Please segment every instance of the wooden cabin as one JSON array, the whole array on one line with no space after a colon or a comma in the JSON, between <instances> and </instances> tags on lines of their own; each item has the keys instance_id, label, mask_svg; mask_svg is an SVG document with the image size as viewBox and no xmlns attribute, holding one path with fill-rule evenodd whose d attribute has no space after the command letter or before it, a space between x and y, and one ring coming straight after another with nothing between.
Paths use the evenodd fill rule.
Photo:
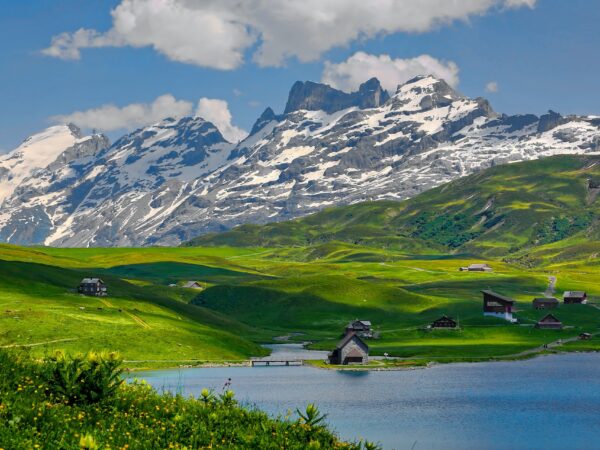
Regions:
<instances>
[{"instance_id":1,"label":"wooden cabin","mask_svg":"<svg viewBox=\"0 0 600 450\"><path fill-rule=\"evenodd\" d=\"M563 302L566 304L583 304L587 303L587 293L583 291L566 291L563 295Z\"/></svg>"},{"instance_id":2,"label":"wooden cabin","mask_svg":"<svg viewBox=\"0 0 600 450\"><path fill-rule=\"evenodd\" d=\"M535 327L541 329L562 329L563 325L562 324L556 317L551 314L548 314L545 316L536 323Z\"/></svg>"},{"instance_id":3,"label":"wooden cabin","mask_svg":"<svg viewBox=\"0 0 600 450\"><path fill-rule=\"evenodd\" d=\"M350 332L338 343L336 347L329 355L328 359L330 364L340 365L359 364L368 364L368 346L356 333Z\"/></svg>"},{"instance_id":4,"label":"wooden cabin","mask_svg":"<svg viewBox=\"0 0 600 450\"><path fill-rule=\"evenodd\" d=\"M553 309L557 307L558 307L559 302L557 298L551 297L544 297L542 298L536 298L532 301L533 307L533 308L537 310L548 309Z\"/></svg>"},{"instance_id":5,"label":"wooden cabin","mask_svg":"<svg viewBox=\"0 0 600 450\"><path fill-rule=\"evenodd\" d=\"M99 278L85 278L81 280L77 291L81 294L91 296L107 296L107 289L105 283Z\"/></svg>"},{"instance_id":6,"label":"wooden cabin","mask_svg":"<svg viewBox=\"0 0 600 450\"><path fill-rule=\"evenodd\" d=\"M470 266L464 267L460 267L459 270L462 271L486 272L490 272L493 270L488 264L482 263L477 263L473 264L468 265Z\"/></svg>"},{"instance_id":7,"label":"wooden cabin","mask_svg":"<svg viewBox=\"0 0 600 450\"><path fill-rule=\"evenodd\" d=\"M590 333L584 332L582 333L580 333L578 337L579 340L587 340L591 339L592 335Z\"/></svg>"},{"instance_id":8,"label":"wooden cabin","mask_svg":"<svg viewBox=\"0 0 600 450\"><path fill-rule=\"evenodd\" d=\"M457 328L458 325L456 321L446 316L442 316L442 317L434 321L430 326L430 328L435 329L450 329Z\"/></svg>"},{"instance_id":9,"label":"wooden cabin","mask_svg":"<svg viewBox=\"0 0 600 450\"><path fill-rule=\"evenodd\" d=\"M185 288L196 289L201 290L204 288L199 282L195 281L188 281L182 286Z\"/></svg>"},{"instance_id":10,"label":"wooden cabin","mask_svg":"<svg viewBox=\"0 0 600 450\"><path fill-rule=\"evenodd\" d=\"M359 337L366 338L372 338L373 336L372 325L370 321L364 320L356 320L351 322L346 326L345 330L345 334L352 333L352 332L356 333Z\"/></svg>"},{"instance_id":11,"label":"wooden cabin","mask_svg":"<svg viewBox=\"0 0 600 450\"><path fill-rule=\"evenodd\" d=\"M484 316L489 316L501 318L510 322L513 323L517 322L517 319L513 317L514 300L490 290L482 290L483 298L483 312Z\"/></svg>"}]
</instances>

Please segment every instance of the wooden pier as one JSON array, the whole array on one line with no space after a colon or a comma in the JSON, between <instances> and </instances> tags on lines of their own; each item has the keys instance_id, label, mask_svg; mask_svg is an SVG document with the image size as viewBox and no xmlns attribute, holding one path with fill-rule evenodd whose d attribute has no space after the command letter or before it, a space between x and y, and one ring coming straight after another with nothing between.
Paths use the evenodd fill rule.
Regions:
<instances>
[{"instance_id":1,"label":"wooden pier","mask_svg":"<svg viewBox=\"0 0 600 450\"><path fill-rule=\"evenodd\" d=\"M251 363L252 367L259 366L303 366L303 360L298 359L288 360L284 360L262 359L258 359L256 360L252 360Z\"/></svg>"}]
</instances>

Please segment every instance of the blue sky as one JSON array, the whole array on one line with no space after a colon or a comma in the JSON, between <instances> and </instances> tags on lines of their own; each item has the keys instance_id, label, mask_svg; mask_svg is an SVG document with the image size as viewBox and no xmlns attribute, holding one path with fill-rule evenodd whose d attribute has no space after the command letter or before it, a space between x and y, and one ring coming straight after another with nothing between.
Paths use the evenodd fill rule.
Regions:
<instances>
[{"instance_id":1,"label":"blue sky","mask_svg":"<svg viewBox=\"0 0 600 450\"><path fill-rule=\"evenodd\" d=\"M258 2L271 9L269 14L259 14L252 4L259 0L245 0L251 11L218 9L228 1L203 0L190 9L188 0L0 0L0 151L10 150L32 133L61 120L52 117L76 118L85 129L95 122L113 138L165 112L196 113L198 100L205 97L203 112L228 126L228 110L234 120L229 135L240 131L235 126L248 130L266 105L282 112L290 86L297 80L322 80L326 60L330 63L332 84L348 89L352 86L347 77L360 78L363 66L346 63L359 51L372 71L386 70L385 54L395 64L388 81L402 80L424 63L420 55L429 55L436 70L456 76L458 89L469 96L486 96L496 111L512 114L530 112L540 114L551 108L565 114L600 114L600 2L596 0L465 0L461 2L441 2L451 9L439 12L440 0L399 0L386 2L386 11L373 4L371 10L351 14L353 0L303 3L309 11L277 10L286 0ZM52 38L81 29L94 30L76 38L69 34L51 50ZM101 109L90 115L89 110L111 104L118 107L114 110ZM122 116L126 127L118 129L113 122ZM496 92L486 92L486 84L496 82ZM137 23L133 29L128 21L133 14ZM332 21L330 26L322 26L322 17ZM152 106L156 99L168 93L168 97ZM136 108L121 110L129 104L141 104Z\"/></svg>"}]
</instances>

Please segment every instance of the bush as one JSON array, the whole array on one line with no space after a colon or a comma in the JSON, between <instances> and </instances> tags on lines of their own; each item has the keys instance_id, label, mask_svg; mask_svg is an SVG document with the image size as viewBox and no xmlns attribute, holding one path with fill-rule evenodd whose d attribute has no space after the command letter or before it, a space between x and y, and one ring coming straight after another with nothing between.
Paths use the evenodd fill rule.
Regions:
<instances>
[{"instance_id":1,"label":"bush","mask_svg":"<svg viewBox=\"0 0 600 450\"><path fill-rule=\"evenodd\" d=\"M79 403L90 404L109 399L114 396L118 388L123 383L121 366L122 359L117 353L101 352L90 352L84 355L80 354L70 357L61 352L56 352L41 368L45 379L48 391L56 396L61 397L69 403Z\"/></svg>"}]
</instances>

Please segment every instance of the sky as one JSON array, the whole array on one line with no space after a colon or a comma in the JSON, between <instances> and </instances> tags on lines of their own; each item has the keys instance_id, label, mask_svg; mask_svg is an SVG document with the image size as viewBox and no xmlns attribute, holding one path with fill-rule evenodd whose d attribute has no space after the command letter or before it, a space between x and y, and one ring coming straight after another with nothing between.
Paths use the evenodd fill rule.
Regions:
<instances>
[{"instance_id":1,"label":"sky","mask_svg":"<svg viewBox=\"0 0 600 450\"><path fill-rule=\"evenodd\" d=\"M488 98L496 111L509 114L524 113L542 114L550 108L563 114L600 114L600 0L589 0L261 0L0 0L0 153L11 150L30 135L56 123L73 122L88 132L94 129L115 138L131 130L170 116L199 115L214 122L231 142L241 139L267 105L282 113L291 85L297 80L322 81L348 92L375 75L388 90L416 75L429 73L444 78L466 96Z\"/></svg>"}]
</instances>

